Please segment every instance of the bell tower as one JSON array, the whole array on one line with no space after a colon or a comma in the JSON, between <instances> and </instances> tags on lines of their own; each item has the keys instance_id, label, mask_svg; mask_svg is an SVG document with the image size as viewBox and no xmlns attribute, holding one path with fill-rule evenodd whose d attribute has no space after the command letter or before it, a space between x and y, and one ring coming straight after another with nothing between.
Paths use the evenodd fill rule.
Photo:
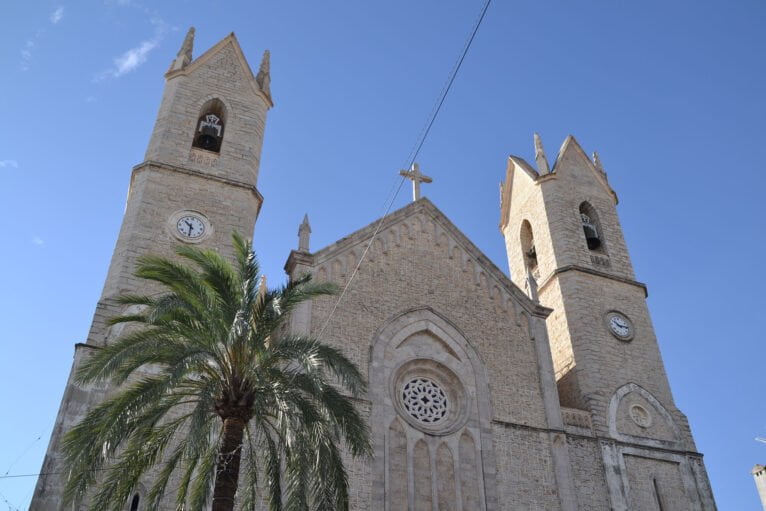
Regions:
<instances>
[{"instance_id":1,"label":"bell tower","mask_svg":"<svg viewBox=\"0 0 766 511\"><path fill-rule=\"evenodd\" d=\"M194 28L191 28L165 76L165 86L158 114L143 162L132 169L125 212L104 286L86 342L76 345L73 368L65 391L30 509L59 509L62 501L63 484L60 462L60 437L110 390L91 385L85 389L75 384L72 376L83 359L94 349L109 343L120 334L121 326L109 327L105 320L125 310L114 299L124 293L150 294L154 289L134 277L137 258L149 254L173 257L175 245L189 243L214 248L224 255L232 255L231 235L234 230L248 237L252 234L263 200L256 186L267 113L273 105L270 89L269 52L265 53L258 72L254 74L248 65L235 35L231 33L199 57L193 59Z\"/></svg>"},{"instance_id":2,"label":"bell tower","mask_svg":"<svg viewBox=\"0 0 766 511\"><path fill-rule=\"evenodd\" d=\"M96 345L107 342L110 332L104 326L104 320L118 312L111 304L111 298L126 292L142 292L133 276L136 258L148 253L170 256L178 242L201 244L217 248L225 254L229 253L232 231L251 236L263 199L257 188L258 173L267 112L273 105L270 91L269 52L265 53L258 73L253 75L233 32L199 57L191 58L195 28L191 28L165 76L165 89L144 162L133 168L124 218L103 291L87 343Z\"/></svg>"},{"instance_id":3,"label":"bell tower","mask_svg":"<svg viewBox=\"0 0 766 511\"><path fill-rule=\"evenodd\" d=\"M587 413L602 453L612 509L690 509L671 504L681 494L693 504L691 509L714 509L712 495L685 416L675 406L646 302L647 286L636 279L616 210L618 201L596 152L590 159L572 136L567 137L550 169L541 139L535 134L536 168L517 156L509 156L505 182L501 186L501 230L505 238L512 280L533 299L554 310L546 320L561 409L574 409L574 413ZM655 480L633 480L646 470L657 475ZM661 502L644 508L643 500ZM676 452L671 457L657 449Z\"/></svg>"}]
</instances>

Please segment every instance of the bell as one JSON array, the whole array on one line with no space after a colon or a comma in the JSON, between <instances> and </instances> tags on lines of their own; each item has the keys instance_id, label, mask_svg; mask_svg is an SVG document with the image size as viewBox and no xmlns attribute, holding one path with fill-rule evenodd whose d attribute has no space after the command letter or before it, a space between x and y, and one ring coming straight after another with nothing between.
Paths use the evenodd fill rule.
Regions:
<instances>
[{"instance_id":1,"label":"bell","mask_svg":"<svg viewBox=\"0 0 766 511\"><path fill-rule=\"evenodd\" d=\"M581 220L585 235L588 248L591 250L597 249L601 244L601 240L600 240L596 226L592 223L589 216L584 213L580 213Z\"/></svg>"},{"instance_id":2,"label":"bell","mask_svg":"<svg viewBox=\"0 0 766 511\"><path fill-rule=\"evenodd\" d=\"M196 146L209 151L218 151L220 144L220 138L218 135L218 131L214 126L204 125L200 129L200 134L197 138Z\"/></svg>"},{"instance_id":3,"label":"bell","mask_svg":"<svg viewBox=\"0 0 766 511\"><path fill-rule=\"evenodd\" d=\"M591 224L585 224L584 222L583 227L588 248L591 250L597 249L601 245L601 241L599 237L595 227Z\"/></svg>"}]
</instances>

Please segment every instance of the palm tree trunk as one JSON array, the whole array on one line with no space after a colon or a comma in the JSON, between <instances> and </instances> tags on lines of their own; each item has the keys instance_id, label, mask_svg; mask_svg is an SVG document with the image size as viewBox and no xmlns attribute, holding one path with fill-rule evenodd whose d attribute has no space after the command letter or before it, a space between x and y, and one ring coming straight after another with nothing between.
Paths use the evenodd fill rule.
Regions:
<instances>
[{"instance_id":1,"label":"palm tree trunk","mask_svg":"<svg viewBox=\"0 0 766 511\"><path fill-rule=\"evenodd\" d=\"M233 511L235 502L235 496L238 486L238 480L242 448L242 444L245 422L239 417L230 417L223 420L223 441L219 450L216 467L216 475L212 507L212 511Z\"/></svg>"}]
</instances>

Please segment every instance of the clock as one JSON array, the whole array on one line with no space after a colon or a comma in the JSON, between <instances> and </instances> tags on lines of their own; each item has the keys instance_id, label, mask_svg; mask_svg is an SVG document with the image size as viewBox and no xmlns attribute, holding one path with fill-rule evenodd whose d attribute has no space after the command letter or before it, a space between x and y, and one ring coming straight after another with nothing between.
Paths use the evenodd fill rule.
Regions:
<instances>
[{"instance_id":1,"label":"clock","mask_svg":"<svg viewBox=\"0 0 766 511\"><path fill-rule=\"evenodd\" d=\"M199 239L205 232L205 224L200 218L194 215L184 215L176 222L176 228L181 237L191 239Z\"/></svg>"},{"instance_id":2,"label":"clock","mask_svg":"<svg viewBox=\"0 0 766 511\"><path fill-rule=\"evenodd\" d=\"M213 228L210 222L205 215L197 211L191 210L180 210L171 215L166 224L169 234L182 241L188 243L199 243L206 239L212 234Z\"/></svg>"},{"instance_id":3,"label":"clock","mask_svg":"<svg viewBox=\"0 0 766 511\"><path fill-rule=\"evenodd\" d=\"M634 334L634 330L632 322L622 313L615 311L611 311L606 316L606 325L611 334L623 341L628 341L632 339Z\"/></svg>"}]
</instances>

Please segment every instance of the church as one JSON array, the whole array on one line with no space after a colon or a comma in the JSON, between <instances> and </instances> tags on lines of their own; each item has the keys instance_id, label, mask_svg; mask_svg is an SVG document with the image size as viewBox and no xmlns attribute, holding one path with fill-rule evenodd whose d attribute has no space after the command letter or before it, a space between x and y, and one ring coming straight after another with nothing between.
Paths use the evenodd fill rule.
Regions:
<instances>
[{"instance_id":1,"label":"church","mask_svg":"<svg viewBox=\"0 0 766 511\"><path fill-rule=\"evenodd\" d=\"M338 308L334 296L303 303L289 320L292 332L319 335L322 341L338 347L359 366L370 386L366 396L356 402L370 424L374 456L348 461L352 507L356 511L633 510L669 511L717 509L705 468L685 415L676 408L646 303L647 286L636 279L616 210L617 198L595 153L590 158L571 135L551 165L536 135L534 164L509 155L501 188L500 219L512 280L496 266L428 199L420 197L419 184L430 179L415 166L402 177L412 180L414 201L328 246L312 250L308 218L300 225L298 247L286 256L285 271L290 279L306 273L343 287L354 276ZM186 242L232 254L231 232L252 233L264 200L256 185L266 121L272 102L268 51L254 74L233 32L197 58L192 57L194 31L190 30L165 76L166 85L144 161L132 169L126 209L102 293L86 341L75 346L73 372L92 351L121 335L120 327L106 324L109 317L125 312L114 298L123 293L149 293L146 283L133 276L137 258L148 253L171 257L175 246ZM30 510L63 510L62 435L111 390L93 385L79 386L69 377ZM126 511L142 510L146 483L125 506ZM174 509L172 495L163 509Z\"/></svg>"}]
</instances>

